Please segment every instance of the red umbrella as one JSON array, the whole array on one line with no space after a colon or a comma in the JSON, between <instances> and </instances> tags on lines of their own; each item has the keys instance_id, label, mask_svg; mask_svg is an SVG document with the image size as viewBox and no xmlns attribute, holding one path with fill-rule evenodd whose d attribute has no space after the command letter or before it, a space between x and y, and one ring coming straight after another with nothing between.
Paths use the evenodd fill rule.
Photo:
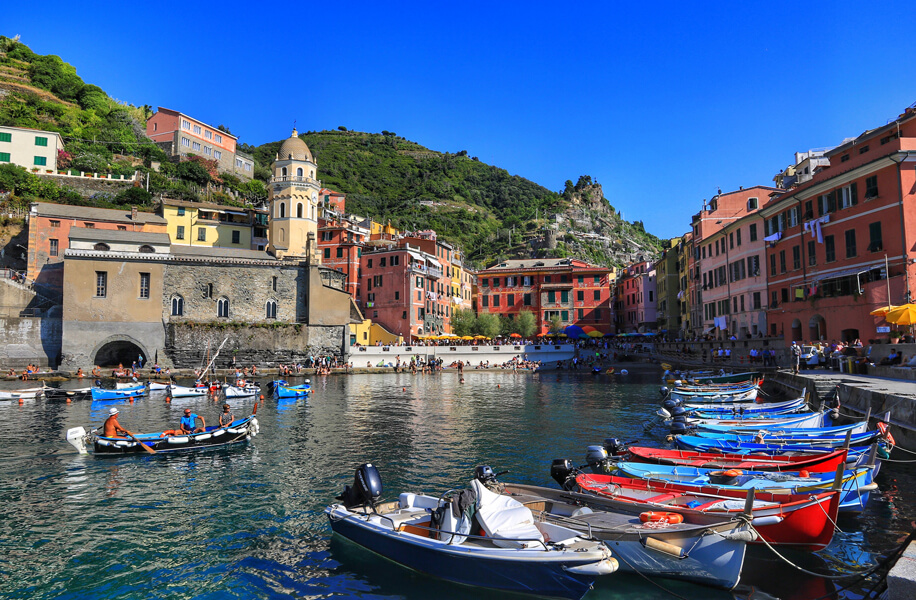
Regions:
<instances>
[{"instance_id":1,"label":"red umbrella","mask_svg":"<svg viewBox=\"0 0 916 600\"><path fill-rule=\"evenodd\" d=\"M520 334L516 333L512 333L508 336L511 338L521 338L522 336Z\"/></svg>"}]
</instances>

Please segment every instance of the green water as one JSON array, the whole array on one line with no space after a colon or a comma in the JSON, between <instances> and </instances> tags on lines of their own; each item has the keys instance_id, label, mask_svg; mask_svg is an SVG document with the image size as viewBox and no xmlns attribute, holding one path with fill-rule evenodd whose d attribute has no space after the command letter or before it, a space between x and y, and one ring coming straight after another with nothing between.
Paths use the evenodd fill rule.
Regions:
<instances>
[{"instance_id":1,"label":"green water","mask_svg":"<svg viewBox=\"0 0 916 600\"><path fill-rule=\"evenodd\" d=\"M470 373L461 385L456 375L360 375L313 378L314 394L308 401L264 401L257 410L262 432L247 446L196 454L110 458L77 455L63 437L71 426L99 425L111 404L96 406L86 400L69 404L44 400L0 403L0 598L91 598L95 599L182 598L503 598L506 594L490 594L434 580L396 566L331 535L322 509L352 480L354 467L366 461L379 466L389 500L405 489L435 493L466 485L476 464L511 471L503 480L548 485L550 460L561 457L581 461L587 445L611 436L660 445L662 437L645 437L641 424L658 403L658 376L594 376L565 373ZM844 562L868 563L912 528L916 490L912 469L886 464L878 480L882 488L863 515L839 522L843 532L825 553L793 557L813 570L837 570ZM766 554L748 561L737 596L746 598L752 588L783 598L811 598L833 590L832 584L797 574ZM207 399L179 399L169 405L155 395L121 407L121 423L133 430L152 431L174 427L185 406L215 422L218 406ZM665 597L659 587L636 576L613 575L600 582L587 599ZM654 581L689 598L728 598L732 595L680 582ZM251 410L254 399L233 401L236 416Z\"/></svg>"}]
</instances>

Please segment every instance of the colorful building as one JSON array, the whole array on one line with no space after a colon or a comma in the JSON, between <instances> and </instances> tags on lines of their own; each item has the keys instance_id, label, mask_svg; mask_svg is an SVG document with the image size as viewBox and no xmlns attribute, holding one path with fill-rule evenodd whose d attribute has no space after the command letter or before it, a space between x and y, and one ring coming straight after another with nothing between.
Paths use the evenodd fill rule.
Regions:
<instances>
[{"instance_id":1,"label":"colorful building","mask_svg":"<svg viewBox=\"0 0 916 600\"><path fill-rule=\"evenodd\" d=\"M0 164L13 164L18 165L37 173L51 173L57 171L58 152L64 149L63 140L59 133L18 127L0 126Z\"/></svg>"},{"instance_id":2,"label":"colorful building","mask_svg":"<svg viewBox=\"0 0 916 600\"><path fill-rule=\"evenodd\" d=\"M369 240L369 230L359 224L355 221L346 217L320 218L318 225L318 249L324 266L337 270L346 276L346 285L345 289L352 297L357 298L360 281L360 260L363 248Z\"/></svg>"},{"instance_id":3,"label":"colorful building","mask_svg":"<svg viewBox=\"0 0 916 600\"><path fill-rule=\"evenodd\" d=\"M269 251L280 259L285 256L306 257L310 260L320 261L316 243L318 223L318 212L320 181L316 179L317 163L305 142L298 137L297 131L293 129L290 137L281 144L272 167L273 173L268 186L270 212L269 221Z\"/></svg>"},{"instance_id":4,"label":"colorful building","mask_svg":"<svg viewBox=\"0 0 916 600\"><path fill-rule=\"evenodd\" d=\"M170 156L179 159L184 156L193 155L216 161L220 172L231 173L243 178L253 178L254 164L253 158L237 150L237 138L231 134L175 110L159 107L157 112L148 119L146 135Z\"/></svg>"},{"instance_id":5,"label":"colorful building","mask_svg":"<svg viewBox=\"0 0 916 600\"><path fill-rule=\"evenodd\" d=\"M824 153L830 166L822 165L809 181L773 198L762 210L767 257L769 304L767 316L771 334L795 340L867 340L879 337L893 327L882 318L868 313L889 303L895 305L911 301L916 284L916 266L913 262L916 234L916 110L909 109L892 122L867 132Z\"/></svg>"},{"instance_id":6,"label":"colorful building","mask_svg":"<svg viewBox=\"0 0 916 600\"><path fill-rule=\"evenodd\" d=\"M605 335L611 331L610 269L571 258L554 258L550 259L531 259L507 260L477 273L478 286L477 313L487 312L514 319L521 311L529 311L535 314L538 333L549 333L553 319L558 319L560 326L577 325L581 327L589 326Z\"/></svg>"},{"instance_id":7,"label":"colorful building","mask_svg":"<svg viewBox=\"0 0 916 600\"><path fill-rule=\"evenodd\" d=\"M688 232L682 236L677 248L678 290L677 294L679 315L678 320L678 338L687 339L691 330L691 295L692 289L691 282L693 278L691 268L694 249L692 232Z\"/></svg>"},{"instance_id":8,"label":"colorful building","mask_svg":"<svg viewBox=\"0 0 916 600\"><path fill-rule=\"evenodd\" d=\"M617 309L617 333L653 332L657 330L656 275L655 265L648 261L641 261L625 268L617 281L618 304Z\"/></svg>"},{"instance_id":9,"label":"colorful building","mask_svg":"<svg viewBox=\"0 0 916 600\"><path fill-rule=\"evenodd\" d=\"M63 259L65 251L69 248L70 232L72 227L91 229L153 233L166 233L167 221L159 215L138 211L135 206L129 211L37 202L30 205L29 222L29 238L27 279L58 294L63 283Z\"/></svg>"},{"instance_id":10,"label":"colorful building","mask_svg":"<svg viewBox=\"0 0 916 600\"><path fill-rule=\"evenodd\" d=\"M681 244L681 238L672 238L663 250L660 258L656 264L657 310L658 329L660 333L675 335L680 327L680 318L678 296L679 284L678 261L678 248Z\"/></svg>"},{"instance_id":11,"label":"colorful building","mask_svg":"<svg viewBox=\"0 0 916 600\"><path fill-rule=\"evenodd\" d=\"M247 250L255 249L253 242L259 229L264 227L257 224L259 211L249 208L201 202L192 202L169 199L163 199L160 206L160 213L167 223L167 231L173 245L235 248Z\"/></svg>"}]
</instances>

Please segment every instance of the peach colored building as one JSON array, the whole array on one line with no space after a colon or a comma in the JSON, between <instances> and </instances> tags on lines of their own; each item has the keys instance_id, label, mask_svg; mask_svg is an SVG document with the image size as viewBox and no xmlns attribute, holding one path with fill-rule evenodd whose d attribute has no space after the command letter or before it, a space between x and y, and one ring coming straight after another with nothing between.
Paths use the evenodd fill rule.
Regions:
<instances>
[{"instance_id":1,"label":"peach colored building","mask_svg":"<svg viewBox=\"0 0 916 600\"><path fill-rule=\"evenodd\" d=\"M63 282L63 261L64 251L69 247L70 229L74 227L93 229L156 233L167 233L167 221L158 215L139 211L135 207L129 211L37 202L30 205L29 222L29 240L27 278L31 281L59 293Z\"/></svg>"},{"instance_id":2,"label":"peach colored building","mask_svg":"<svg viewBox=\"0 0 916 600\"><path fill-rule=\"evenodd\" d=\"M888 337L892 325L869 312L888 304L899 305L913 300L916 287L916 112L908 109L896 119L824 153L830 166L821 166L810 180L772 199L761 211L765 221L769 301L768 320L771 335L783 335L786 340L863 340Z\"/></svg>"},{"instance_id":3,"label":"peach colored building","mask_svg":"<svg viewBox=\"0 0 916 600\"><path fill-rule=\"evenodd\" d=\"M704 208L692 217L693 251L693 292L690 298L693 334L697 336L714 332L714 328L723 331L731 331L729 315L732 311L728 265L731 250L735 249L738 235L742 235L742 244L750 238L750 231L732 229L727 235L717 235L732 224L757 211L768 201L771 195L782 191L768 186L755 186L726 193L720 192L706 204L704 200ZM760 240L759 224L757 224L758 231L755 237ZM752 326L745 320L747 328ZM740 310L740 298L738 304Z\"/></svg>"},{"instance_id":4,"label":"peach colored building","mask_svg":"<svg viewBox=\"0 0 916 600\"><path fill-rule=\"evenodd\" d=\"M147 136L156 143L171 157L180 157L190 155L197 155L209 160L217 161L220 172L229 172L239 176L249 178L253 176L254 162L251 157L238 152L236 137L182 113L159 106L158 112L147 120Z\"/></svg>"}]
</instances>

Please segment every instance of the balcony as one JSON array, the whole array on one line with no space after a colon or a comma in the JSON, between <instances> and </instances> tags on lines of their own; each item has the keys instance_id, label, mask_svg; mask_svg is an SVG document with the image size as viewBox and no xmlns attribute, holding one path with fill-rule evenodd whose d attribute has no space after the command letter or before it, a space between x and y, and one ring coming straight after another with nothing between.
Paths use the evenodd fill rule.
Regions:
<instances>
[{"instance_id":1,"label":"balcony","mask_svg":"<svg viewBox=\"0 0 916 600\"><path fill-rule=\"evenodd\" d=\"M438 279L442 277L442 271L440 268L430 267L423 265L413 264L409 267L411 272Z\"/></svg>"},{"instance_id":2,"label":"balcony","mask_svg":"<svg viewBox=\"0 0 916 600\"><path fill-rule=\"evenodd\" d=\"M310 184L319 185L319 181L313 178L304 176L275 176L270 178L270 184Z\"/></svg>"}]
</instances>

